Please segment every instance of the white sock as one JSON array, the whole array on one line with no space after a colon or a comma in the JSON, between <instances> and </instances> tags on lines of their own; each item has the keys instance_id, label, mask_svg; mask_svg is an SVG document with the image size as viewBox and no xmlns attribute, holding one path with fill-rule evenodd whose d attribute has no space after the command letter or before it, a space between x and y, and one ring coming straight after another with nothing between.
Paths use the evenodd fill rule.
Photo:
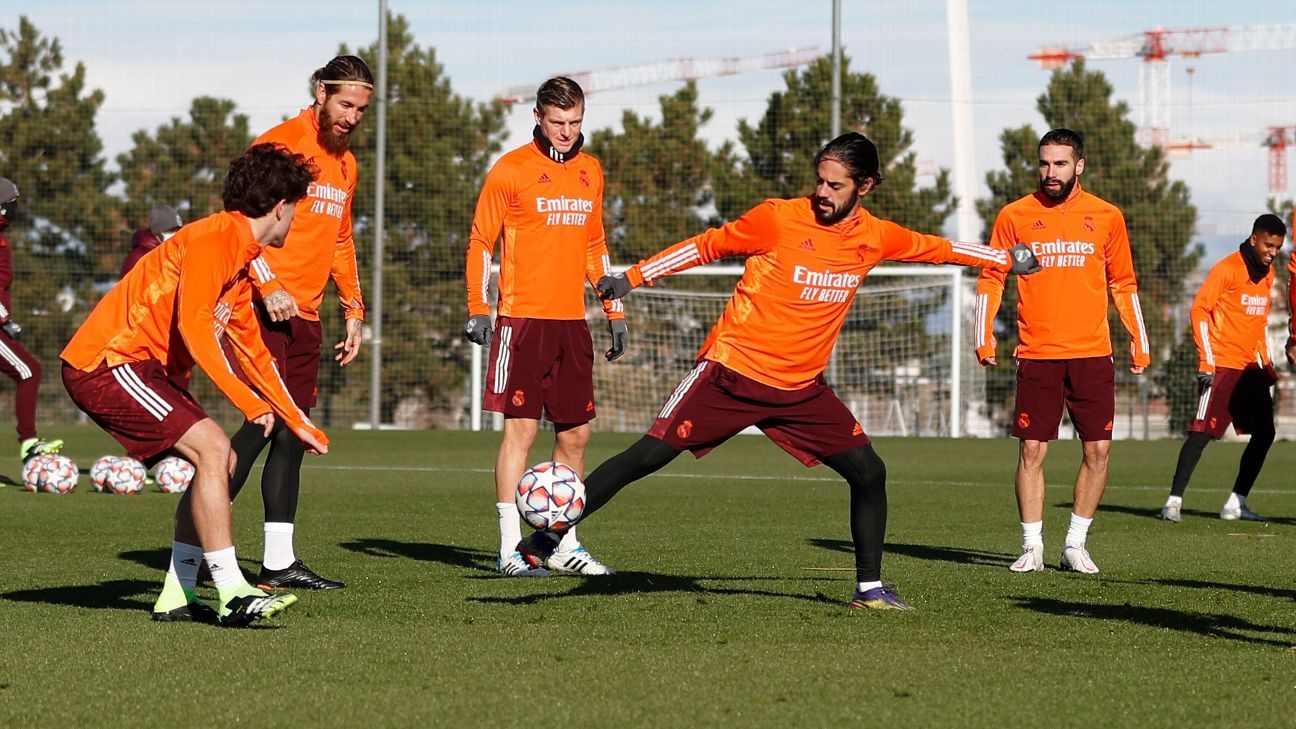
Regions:
<instances>
[{"instance_id":1,"label":"white sock","mask_svg":"<svg viewBox=\"0 0 1296 729\"><path fill-rule=\"evenodd\" d=\"M218 588L227 588L245 581L244 577L237 562L235 547L232 545L226 548L212 552L204 553L204 558L212 575L213 581Z\"/></svg>"},{"instance_id":2,"label":"white sock","mask_svg":"<svg viewBox=\"0 0 1296 729\"><path fill-rule=\"evenodd\" d=\"M1065 544L1070 547L1084 547L1086 540L1088 530L1094 519L1081 517L1073 512L1070 518L1070 523L1066 537Z\"/></svg>"},{"instance_id":3,"label":"white sock","mask_svg":"<svg viewBox=\"0 0 1296 729\"><path fill-rule=\"evenodd\" d=\"M1239 496L1237 493L1231 492L1225 505L1226 508L1239 508L1245 505L1245 497Z\"/></svg>"},{"instance_id":4,"label":"white sock","mask_svg":"<svg viewBox=\"0 0 1296 729\"><path fill-rule=\"evenodd\" d=\"M1021 522L1021 526L1023 535L1023 547L1043 547L1042 532L1043 520L1034 522Z\"/></svg>"},{"instance_id":5,"label":"white sock","mask_svg":"<svg viewBox=\"0 0 1296 729\"><path fill-rule=\"evenodd\" d=\"M196 586L196 577L203 558L203 552L201 547L174 541L168 569L168 575L176 578L181 587L190 591L194 590Z\"/></svg>"},{"instance_id":6,"label":"white sock","mask_svg":"<svg viewBox=\"0 0 1296 729\"><path fill-rule=\"evenodd\" d=\"M882 581L873 581L869 582L857 582L857 592L865 592L871 589L874 589L882 586Z\"/></svg>"},{"instance_id":7,"label":"white sock","mask_svg":"<svg viewBox=\"0 0 1296 729\"><path fill-rule=\"evenodd\" d=\"M507 557L516 551L517 545L522 539L519 514L515 503L496 503L499 521L500 546L499 551L501 557Z\"/></svg>"},{"instance_id":8,"label":"white sock","mask_svg":"<svg viewBox=\"0 0 1296 729\"><path fill-rule=\"evenodd\" d=\"M265 522L264 527L264 540L263 565L266 569L275 570L285 569L293 564L296 560L293 542L294 524L287 522Z\"/></svg>"},{"instance_id":9,"label":"white sock","mask_svg":"<svg viewBox=\"0 0 1296 729\"><path fill-rule=\"evenodd\" d=\"M580 542L576 535L576 528L572 526L562 537L558 545L557 551L567 552L577 550L580 546Z\"/></svg>"},{"instance_id":10,"label":"white sock","mask_svg":"<svg viewBox=\"0 0 1296 729\"><path fill-rule=\"evenodd\" d=\"M1166 506L1182 506L1182 502L1183 500L1182 496L1176 496L1172 495L1168 497L1166 502Z\"/></svg>"}]
</instances>

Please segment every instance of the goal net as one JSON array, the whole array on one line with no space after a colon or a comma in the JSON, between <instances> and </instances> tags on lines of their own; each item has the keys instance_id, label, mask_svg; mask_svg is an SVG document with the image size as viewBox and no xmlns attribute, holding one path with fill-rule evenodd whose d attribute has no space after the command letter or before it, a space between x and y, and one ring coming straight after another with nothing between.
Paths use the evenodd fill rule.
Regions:
<instances>
[{"instance_id":1,"label":"goal net","mask_svg":"<svg viewBox=\"0 0 1296 729\"><path fill-rule=\"evenodd\" d=\"M870 434L939 436L977 434L989 430L977 408L964 405L984 401L984 382L964 332L971 332L970 287L974 279L960 277L957 267L900 265L876 267L861 285L824 376ZM698 351L723 310L742 271L742 265L712 265L692 269L648 287L641 287L624 300L630 327L630 347L626 355L610 364L600 355L610 344L605 318L591 291L588 297L587 315L596 351L595 382L598 416L592 425L596 431L646 432L667 396L694 365ZM488 361L476 347L472 384L473 412L470 419L473 429L500 427L498 417L478 411ZM952 311L962 311L956 324Z\"/></svg>"}]
</instances>

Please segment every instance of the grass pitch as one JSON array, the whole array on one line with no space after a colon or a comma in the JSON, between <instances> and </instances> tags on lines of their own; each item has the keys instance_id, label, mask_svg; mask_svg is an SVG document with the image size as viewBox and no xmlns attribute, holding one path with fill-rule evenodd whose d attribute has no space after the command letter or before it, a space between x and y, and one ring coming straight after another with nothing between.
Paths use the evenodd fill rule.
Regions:
<instances>
[{"instance_id":1,"label":"grass pitch","mask_svg":"<svg viewBox=\"0 0 1296 729\"><path fill-rule=\"evenodd\" d=\"M336 433L332 454L306 461L297 540L299 554L321 573L348 581L343 592L299 594L303 601L264 627L239 631L196 625L157 625L147 618L167 558L173 497L153 492L130 498L93 493L83 470L113 445L95 429L65 429L69 453L83 468L79 491L63 497L0 488L0 726L236 724L415 726L827 726L865 722L896 726L1271 726L1289 724L1296 684L1296 572L1292 561L1296 524L1295 448L1278 443L1250 501L1270 524L1223 522L1214 516L1231 485L1240 445L1219 443L1208 448L1188 493L1183 525L1158 521L1179 443L1116 443L1110 487L1089 539L1100 576L1057 572L1079 444L1055 443L1049 462L1045 538L1050 570L1027 576L1008 572L1020 541L1011 484L1015 441L881 440L876 447L890 468L890 521L884 574L919 611L851 614L845 609L853 581L845 487L825 468L805 470L762 438L740 436L699 462L685 455L658 475L630 487L580 529L586 545L620 572L613 578L504 579L492 573L496 535L490 471L497 439L489 433ZM261 503L252 485L236 505L235 529L244 568L254 574L259 563ZM635 438L596 433L588 462L595 465ZM11 458L0 469L15 478L19 465Z\"/></svg>"}]
</instances>

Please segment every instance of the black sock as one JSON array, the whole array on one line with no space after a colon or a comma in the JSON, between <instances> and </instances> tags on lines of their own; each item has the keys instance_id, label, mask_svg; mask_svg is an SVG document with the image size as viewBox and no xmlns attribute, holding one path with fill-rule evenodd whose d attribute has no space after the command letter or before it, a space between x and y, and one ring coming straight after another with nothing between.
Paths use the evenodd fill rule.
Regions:
<instances>
[{"instance_id":1,"label":"black sock","mask_svg":"<svg viewBox=\"0 0 1296 729\"><path fill-rule=\"evenodd\" d=\"M869 444L822 459L823 463L847 480L850 488L850 523L855 555L857 582L880 581L887 515L886 470L884 463Z\"/></svg>"},{"instance_id":2,"label":"black sock","mask_svg":"<svg viewBox=\"0 0 1296 729\"><path fill-rule=\"evenodd\" d=\"M262 477L262 492L264 507L264 522L294 523L300 488L300 471L305 452L304 446L292 431L278 423L272 435Z\"/></svg>"},{"instance_id":3,"label":"black sock","mask_svg":"<svg viewBox=\"0 0 1296 729\"><path fill-rule=\"evenodd\" d=\"M263 434L265 427L247 420L231 439L231 447L236 456L236 466L229 483L231 502L235 499L247 481L256 459L269 441Z\"/></svg>"},{"instance_id":4,"label":"black sock","mask_svg":"<svg viewBox=\"0 0 1296 729\"><path fill-rule=\"evenodd\" d=\"M1172 483L1171 495L1182 498L1194 470L1205 448L1213 439L1206 432L1190 432L1182 445Z\"/></svg>"},{"instance_id":5,"label":"black sock","mask_svg":"<svg viewBox=\"0 0 1296 729\"><path fill-rule=\"evenodd\" d=\"M604 505L626 485L649 475L669 464L681 451L655 438L645 436L629 448L604 462L585 479L586 493L586 504L583 519Z\"/></svg>"},{"instance_id":6,"label":"black sock","mask_svg":"<svg viewBox=\"0 0 1296 729\"><path fill-rule=\"evenodd\" d=\"M1241 457L1233 492L1244 498L1248 495L1265 462L1270 447L1276 435L1273 430L1268 430L1253 434Z\"/></svg>"}]
</instances>

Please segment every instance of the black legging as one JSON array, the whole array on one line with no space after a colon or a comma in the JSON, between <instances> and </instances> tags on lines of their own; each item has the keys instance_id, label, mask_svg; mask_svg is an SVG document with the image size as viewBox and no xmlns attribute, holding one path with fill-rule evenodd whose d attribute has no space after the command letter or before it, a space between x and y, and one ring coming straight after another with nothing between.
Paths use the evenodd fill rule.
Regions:
<instances>
[{"instance_id":1,"label":"black legging","mask_svg":"<svg viewBox=\"0 0 1296 729\"><path fill-rule=\"evenodd\" d=\"M857 580L863 582L880 580L881 566L887 517L886 476L885 464L871 447L867 445L821 459L825 464L844 478L850 487L850 523L855 555ZM604 462L586 478L586 507L583 520L607 503L626 485L650 475L668 464L682 452L658 439L645 436L629 448Z\"/></svg>"},{"instance_id":2,"label":"black legging","mask_svg":"<svg viewBox=\"0 0 1296 729\"><path fill-rule=\"evenodd\" d=\"M1240 459L1237 476L1232 491L1242 497L1246 497L1250 492L1264 464L1275 437L1275 430L1270 426L1253 433ZM1182 497L1204 449L1212 440L1208 434L1201 432L1190 432L1181 448L1172 484L1171 495Z\"/></svg>"},{"instance_id":3,"label":"black legging","mask_svg":"<svg viewBox=\"0 0 1296 729\"><path fill-rule=\"evenodd\" d=\"M261 481L264 510L264 521L294 523L300 488L300 471L305 452L304 446L294 433L277 420L269 439L263 435L263 426L247 421L231 439L231 446L237 458L235 471L230 480L230 499L235 499L247 481L256 459L268 443L270 446Z\"/></svg>"}]
</instances>

